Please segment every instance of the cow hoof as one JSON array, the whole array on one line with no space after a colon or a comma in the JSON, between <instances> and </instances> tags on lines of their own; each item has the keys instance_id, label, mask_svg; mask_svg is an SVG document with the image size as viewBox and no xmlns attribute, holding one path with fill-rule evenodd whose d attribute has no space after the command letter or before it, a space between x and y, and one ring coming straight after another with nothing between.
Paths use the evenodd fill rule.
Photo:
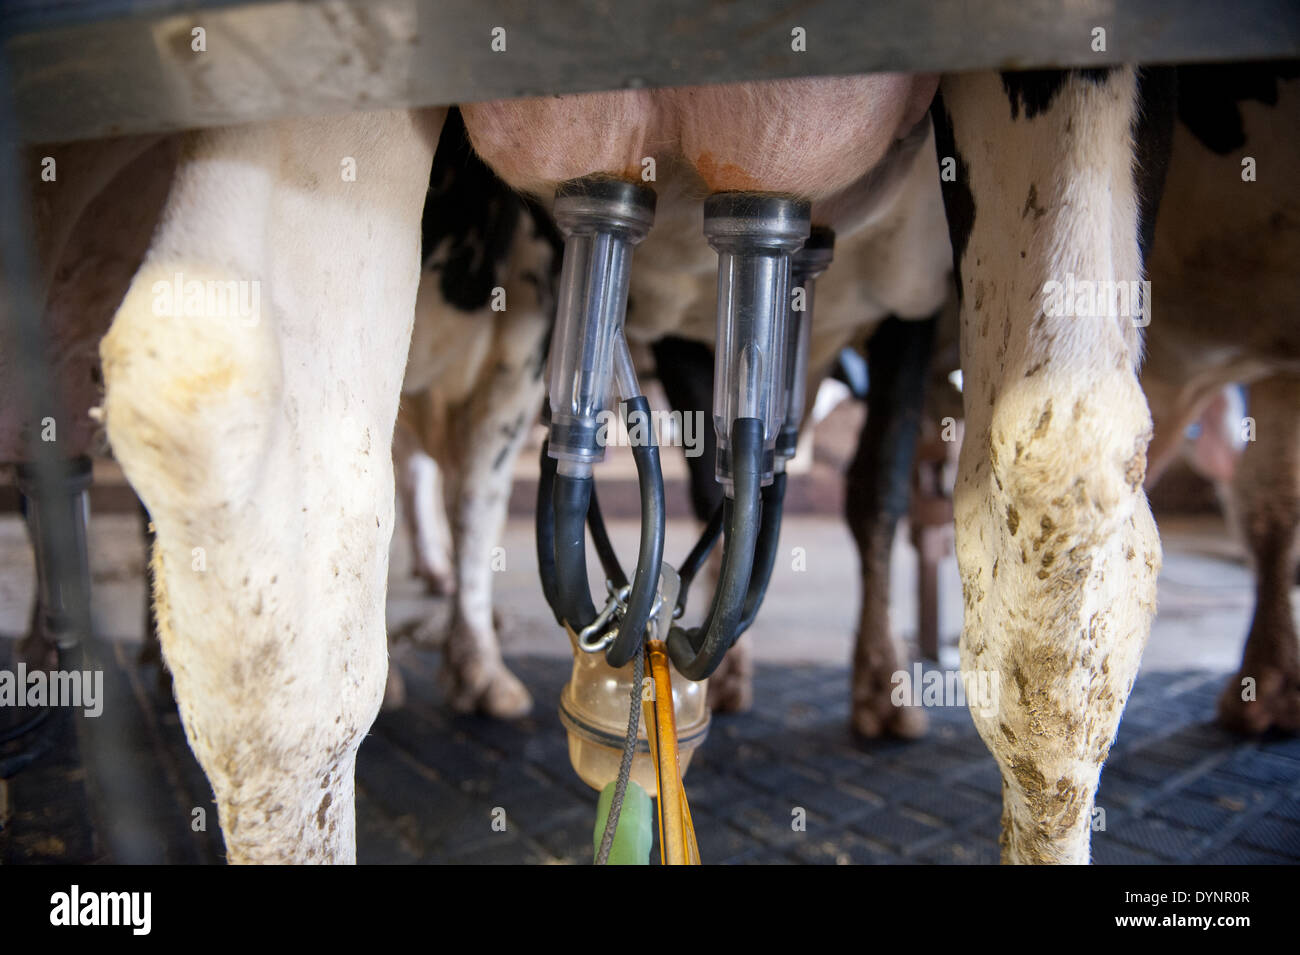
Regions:
<instances>
[{"instance_id":1,"label":"cow hoof","mask_svg":"<svg viewBox=\"0 0 1300 955\"><path fill-rule=\"evenodd\" d=\"M516 677L502 666L491 678L486 689L479 700L477 709L482 714L495 719L510 720L523 718L531 711L533 703L530 693Z\"/></svg>"},{"instance_id":2,"label":"cow hoof","mask_svg":"<svg viewBox=\"0 0 1300 955\"><path fill-rule=\"evenodd\" d=\"M883 706L869 701L854 704L851 720L851 727L855 735L867 739L894 738L909 740L922 738L928 732L928 718L920 707L895 706L886 698Z\"/></svg>"},{"instance_id":3,"label":"cow hoof","mask_svg":"<svg viewBox=\"0 0 1300 955\"><path fill-rule=\"evenodd\" d=\"M1239 673L1233 676L1220 695L1217 708L1219 722L1226 728L1235 732L1251 735L1260 735L1272 729L1294 734L1300 732L1300 674L1267 666L1255 674ZM1253 689L1242 681L1253 675L1256 679Z\"/></svg>"},{"instance_id":4,"label":"cow hoof","mask_svg":"<svg viewBox=\"0 0 1300 955\"><path fill-rule=\"evenodd\" d=\"M736 644L725 656L708 681L707 702L713 713L736 713L749 711L753 704L753 663L750 648L744 644Z\"/></svg>"},{"instance_id":5,"label":"cow hoof","mask_svg":"<svg viewBox=\"0 0 1300 955\"><path fill-rule=\"evenodd\" d=\"M406 702L406 689L404 680L399 669L396 664L390 661L383 699L381 705L381 710L385 712L395 711L403 708Z\"/></svg>"},{"instance_id":6,"label":"cow hoof","mask_svg":"<svg viewBox=\"0 0 1300 955\"><path fill-rule=\"evenodd\" d=\"M748 675L736 673L723 674L721 677L715 673L709 680L707 695L707 704L713 713L736 713L749 711L753 704L753 695L752 680Z\"/></svg>"},{"instance_id":7,"label":"cow hoof","mask_svg":"<svg viewBox=\"0 0 1300 955\"><path fill-rule=\"evenodd\" d=\"M496 719L509 720L518 719L528 715L532 707L531 695L521 682L502 665L489 670L477 665L451 669L450 704L455 711L463 713L476 713Z\"/></svg>"}]
</instances>

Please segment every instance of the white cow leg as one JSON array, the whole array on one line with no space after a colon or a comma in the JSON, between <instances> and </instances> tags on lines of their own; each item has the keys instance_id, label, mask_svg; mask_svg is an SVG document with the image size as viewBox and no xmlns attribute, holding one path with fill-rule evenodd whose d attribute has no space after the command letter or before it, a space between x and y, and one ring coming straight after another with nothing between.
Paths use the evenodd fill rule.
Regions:
<instances>
[{"instance_id":1,"label":"white cow leg","mask_svg":"<svg viewBox=\"0 0 1300 955\"><path fill-rule=\"evenodd\" d=\"M478 383L464 407L451 415L452 458L459 466L448 468L457 582L455 611L447 645L444 669L453 708L505 719L521 717L531 710L532 698L522 683L505 667L493 619L492 576L510 556L500 548L509 502L515 461L544 398L545 351L549 321L541 312L523 310L503 314L482 381Z\"/></svg>"},{"instance_id":2,"label":"white cow leg","mask_svg":"<svg viewBox=\"0 0 1300 955\"><path fill-rule=\"evenodd\" d=\"M1155 607L1155 582L1162 555L1142 486L1152 422L1135 373L1139 335L1129 317L1053 317L1043 295L1044 283L1073 276L1094 281L1140 279L1130 133L1135 82L1126 68L1098 79L1072 77L1050 95L1020 101L1016 121L1000 76L974 73L945 80L941 95L955 132L955 149L973 200L973 225L965 242L954 225L962 282L962 342L967 424L955 497L957 548L966 606L960 656L974 721L1003 776L1003 860L1015 863L1087 863L1096 784L1131 688ZM954 145L940 142L940 157Z\"/></svg>"},{"instance_id":3,"label":"white cow leg","mask_svg":"<svg viewBox=\"0 0 1300 955\"><path fill-rule=\"evenodd\" d=\"M444 480L441 469L433 458L425 452L411 426L399 416L394 438L394 459L397 472L397 483L411 548L412 574L423 580L428 593L438 596L447 596L455 592L455 578L450 554L451 534L444 506Z\"/></svg>"},{"instance_id":4,"label":"white cow leg","mask_svg":"<svg viewBox=\"0 0 1300 955\"><path fill-rule=\"evenodd\" d=\"M157 537L152 559L159 631L188 738L213 787L230 862L351 862L356 858L353 775L357 747L379 708L386 673L385 604L387 559L394 518L391 443L419 276L419 225L433 149L443 114L392 112L204 131L190 135L154 242L100 349L107 388L105 415L114 452L153 518ZM203 296L233 289L246 307L233 317Z\"/></svg>"},{"instance_id":5,"label":"white cow leg","mask_svg":"<svg viewBox=\"0 0 1300 955\"><path fill-rule=\"evenodd\" d=\"M451 553L453 537L446 511L446 478L435 459L426 455L419 465L427 471L427 492L417 502L417 518L422 529L420 544L424 565L421 573L426 579L431 592L437 595L448 596L455 593L456 583Z\"/></svg>"}]
</instances>

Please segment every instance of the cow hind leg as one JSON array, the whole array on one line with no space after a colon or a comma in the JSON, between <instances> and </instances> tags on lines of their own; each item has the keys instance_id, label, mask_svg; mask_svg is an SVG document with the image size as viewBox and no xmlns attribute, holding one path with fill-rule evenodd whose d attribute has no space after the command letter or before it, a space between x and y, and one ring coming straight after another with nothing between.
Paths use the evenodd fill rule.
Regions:
<instances>
[{"instance_id":1,"label":"cow hind leg","mask_svg":"<svg viewBox=\"0 0 1300 955\"><path fill-rule=\"evenodd\" d=\"M891 556L898 520L906 513L910 497L910 481L924 399L924 389L933 338L934 320L906 321L890 317L874 333L867 346L869 373L868 415L846 478L846 517L860 555L862 588L860 616L853 660L851 725L856 734L870 739L888 735L911 739L925 734L927 723L923 710L894 704L894 677L907 661L906 651L894 640L889 613Z\"/></svg>"},{"instance_id":2,"label":"cow hind leg","mask_svg":"<svg viewBox=\"0 0 1300 955\"><path fill-rule=\"evenodd\" d=\"M500 546L508 509L514 463L540 407L545 390L544 371L550 321L540 310L524 309L504 313L496 333L495 354L489 358L486 373L462 408L451 413L448 482L450 490L457 585L453 619L446 646L444 672L453 709L507 719L523 717L532 709L531 694L506 666L502 657L493 613L492 577L509 557Z\"/></svg>"},{"instance_id":3,"label":"cow hind leg","mask_svg":"<svg viewBox=\"0 0 1300 955\"><path fill-rule=\"evenodd\" d=\"M1232 489L1234 515L1253 562L1256 575L1256 604L1240 671L1228 682L1218 701L1219 720L1232 729L1257 734L1272 728L1300 732L1300 651L1291 600L1296 571L1298 530L1300 526L1300 378L1276 377L1251 384L1249 409L1256 426L1256 440L1246 445Z\"/></svg>"},{"instance_id":4,"label":"cow hind leg","mask_svg":"<svg viewBox=\"0 0 1300 955\"><path fill-rule=\"evenodd\" d=\"M1142 486L1152 419L1137 380L1138 334L1132 317L1108 298L1098 313L1065 315L1046 295L1051 281L1135 281L1141 278L1132 140L1136 86L1133 70L1117 69L1077 73L969 74L945 79L936 113L940 156L955 156L960 181L943 184L962 292L962 356L966 429L955 496L956 537L965 608L961 653L967 700L976 726L1003 774L1003 860L1015 863L1087 863L1090 825L1099 775L1133 683L1154 610L1160 546Z\"/></svg>"},{"instance_id":5,"label":"cow hind leg","mask_svg":"<svg viewBox=\"0 0 1300 955\"><path fill-rule=\"evenodd\" d=\"M187 737L213 788L230 862L355 862L354 769L357 750L380 705L386 668L385 611L387 560L394 518L391 443L419 276L419 221L441 114L389 112L221 129L188 135L159 231L100 348L106 384L105 417L113 451L153 519L156 535L152 558L157 622Z\"/></svg>"},{"instance_id":6,"label":"cow hind leg","mask_svg":"<svg viewBox=\"0 0 1300 955\"><path fill-rule=\"evenodd\" d=\"M444 477L435 460L425 452L411 426L399 415L394 442L394 456L398 488L411 548L412 574L424 581L426 591L433 596L449 596L455 593L456 583L450 553L451 534L444 507ZM422 395L410 400L425 400Z\"/></svg>"},{"instance_id":7,"label":"cow hind leg","mask_svg":"<svg viewBox=\"0 0 1300 955\"><path fill-rule=\"evenodd\" d=\"M753 681L756 663L751 638L738 640L729 650L717 669L709 678L707 701L712 712L727 713L748 712L753 706Z\"/></svg>"}]
</instances>

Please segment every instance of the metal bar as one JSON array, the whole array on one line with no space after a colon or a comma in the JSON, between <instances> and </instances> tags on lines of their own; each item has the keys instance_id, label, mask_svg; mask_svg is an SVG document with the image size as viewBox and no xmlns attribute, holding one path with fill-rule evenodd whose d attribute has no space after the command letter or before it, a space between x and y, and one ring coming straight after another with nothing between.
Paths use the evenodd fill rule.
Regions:
<instances>
[{"instance_id":1,"label":"metal bar","mask_svg":"<svg viewBox=\"0 0 1300 955\"><path fill-rule=\"evenodd\" d=\"M944 71L1292 57L1300 54L1300 5L1291 0L924 0L753 0L743 2L575 0L326 0L322 2L195 0L9 0L5 29L23 135L27 141L54 141L369 109L453 103L530 95L883 71ZM1105 50L1096 51L1093 30L1105 29ZM195 52L194 29L203 28L205 51ZM493 49L495 28L504 29L504 50ZM802 53L791 34L797 27L805 30Z\"/></svg>"},{"instance_id":2,"label":"metal bar","mask_svg":"<svg viewBox=\"0 0 1300 955\"><path fill-rule=\"evenodd\" d=\"M28 203L7 63L0 57L0 344L23 387L17 392L26 398L17 412L32 425L45 417L67 422L51 367L49 345L38 302ZM83 557L72 510L63 504L62 491L73 475L71 465L54 443L40 440L38 428L28 426L27 459L31 466L29 492L41 516L37 552L46 555L50 586L62 596L65 627L85 640L77 647L59 650L60 670L103 670L102 649L96 646L88 590L80 573ZM103 837L115 862L157 861L149 836L152 829L139 789L143 781L127 772L129 745L122 715L130 702L114 695L103 701L99 718L77 716L79 745L102 806Z\"/></svg>"},{"instance_id":3,"label":"metal bar","mask_svg":"<svg viewBox=\"0 0 1300 955\"><path fill-rule=\"evenodd\" d=\"M68 464L53 442L41 441L37 423L48 416L58 422L67 422L49 365L48 342L34 289L35 265L28 242L32 234L14 116L10 96L10 78L0 57L0 290L0 346L9 357L9 366L23 383L19 393L26 397L26 405L18 410L26 424L27 459L32 468L31 495L46 518L40 529L51 570L50 586L70 594L69 616L84 635L90 632L89 606L75 584L79 562L70 512L57 506L60 489L70 475Z\"/></svg>"}]
</instances>

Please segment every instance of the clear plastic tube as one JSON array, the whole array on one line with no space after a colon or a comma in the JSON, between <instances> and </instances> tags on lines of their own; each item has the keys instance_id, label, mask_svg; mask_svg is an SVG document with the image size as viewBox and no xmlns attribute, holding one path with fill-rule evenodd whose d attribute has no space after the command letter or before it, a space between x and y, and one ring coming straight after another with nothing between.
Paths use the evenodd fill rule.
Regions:
<instances>
[{"instance_id":1,"label":"clear plastic tube","mask_svg":"<svg viewBox=\"0 0 1300 955\"><path fill-rule=\"evenodd\" d=\"M816 279L829 265L833 256L834 233L831 229L813 228L803 249L794 255L791 267L791 291L785 338L786 348L782 395L783 423L776 447L777 468L783 467L782 462L794 456L797 448L798 435L806 404L807 371L814 307Z\"/></svg>"},{"instance_id":2,"label":"clear plastic tube","mask_svg":"<svg viewBox=\"0 0 1300 955\"><path fill-rule=\"evenodd\" d=\"M566 472L575 464L580 471L603 459L604 449L597 441L600 414L607 410L615 355L615 343L625 319L632 249L645 237L654 218L654 193L647 188L615 180L585 179L562 185L557 192L555 216L566 237L557 307L557 323L550 370L551 431L548 450Z\"/></svg>"},{"instance_id":3,"label":"clear plastic tube","mask_svg":"<svg viewBox=\"0 0 1300 955\"><path fill-rule=\"evenodd\" d=\"M809 230L809 204L781 197L741 193L721 193L708 198L705 208L705 234L719 255L714 396L714 423L719 445L716 475L728 493L732 493L730 436L732 423L739 418L756 418L763 423L764 460L763 484L772 481L775 442L785 419L786 403L784 362L792 254L803 244Z\"/></svg>"}]
</instances>

